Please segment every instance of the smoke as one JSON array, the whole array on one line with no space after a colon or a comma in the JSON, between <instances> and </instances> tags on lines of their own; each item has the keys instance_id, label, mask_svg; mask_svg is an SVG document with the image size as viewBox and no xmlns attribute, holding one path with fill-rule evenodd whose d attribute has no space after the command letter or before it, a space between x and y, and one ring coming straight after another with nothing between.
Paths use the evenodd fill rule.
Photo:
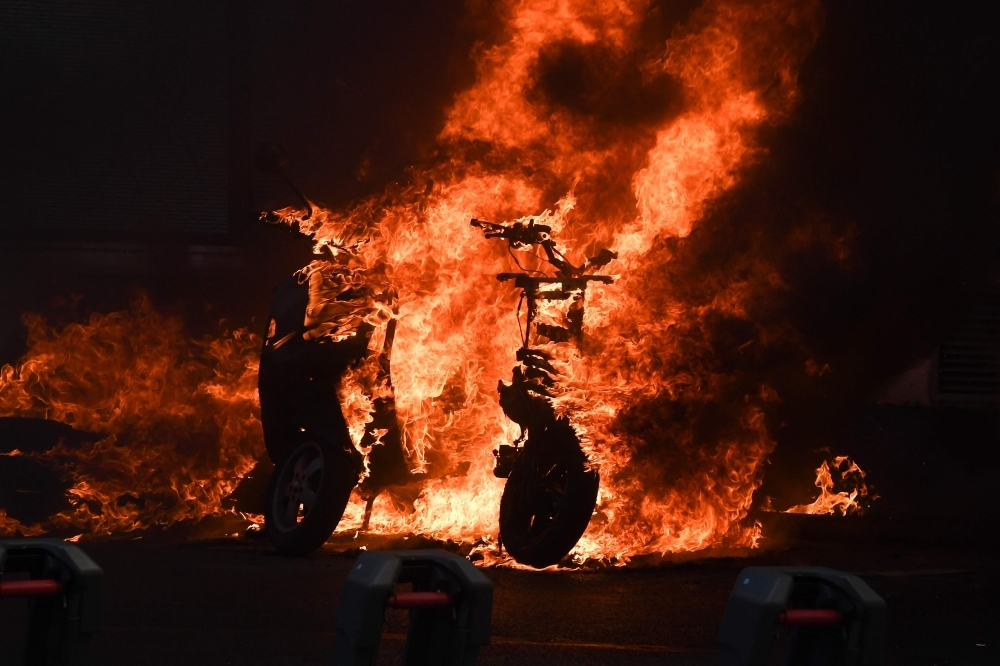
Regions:
<instances>
[{"instance_id":1,"label":"smoke","mask_svg":"<svg viewBox=\"0 0 1000 666\"><path fill-rule=\"evenodd\" d=\"M990 288L1000 267L1000 228L997 203L1000 190L1000 131L995 123L1000 107L992 90L1000 72L1000 51L992 37L998 26L986 10L943 8L934 3L852 3L830 3L823 33L799 76L804 98L791 123L760 133L767 154L740 172L737 185L716 199L688 237L661 240L645 280L685 287L669 291L689 309L703 307L734 288L744 295L745 313L708 319L686 338L721 373L731 377L723 402L736 404L765 385L774 389L778 399L767 404L769 429L778 442L776 462L794 474L805 470L807 453L826 444L888 380L934 350L962 312L965 300ZM709 443L736 418L712 405L692 413L691 406L658 399L634 407L631 414L662 429L692 419L709 427L699 439ZM660 467L685 469L677 460L662 460Z\"/></svg>"}]
</instances>

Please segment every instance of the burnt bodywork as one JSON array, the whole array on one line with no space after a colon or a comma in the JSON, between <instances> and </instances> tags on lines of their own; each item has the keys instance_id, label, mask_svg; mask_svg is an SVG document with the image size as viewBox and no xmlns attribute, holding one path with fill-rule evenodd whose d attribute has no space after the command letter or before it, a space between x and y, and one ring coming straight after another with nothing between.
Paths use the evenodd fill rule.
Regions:
<instances>
[{"instance_id":1,"label":"burnt bodywork","mask_svg":"<svg viewBox=\"0 0 1000 666\"><path fill-rule=\"evenodd\" d=\"M531 218L501 225L473 218L471 225L483 229L485 237L506 240L513 259L523 273L499 273L499 282L511 282L522 292L518 304L519 323L522 304L527 306L521 346L516 353L518 364L513 369L511 383L498 382L499 403L506 416L519 425L522 433L511 445L500 445L495 451L494 476L507 479L500 505L500 542L518 562L539 568L554 565L570 552L587 528L597 502L600 475L590 463L566 414L557 416L552 400L557 389L559 374L548 351L532 346L533 342L578 344L582 340L585 296L588 282L613 283L613 277L591 273L611 262L618 255L605 248L578 267L568 261L551 236L552 227ZM530 250L536 246L544 251L546 261L557 270L554 276L521 265L512 250ZM537 322L540 301L561 301L567 304L561 323Z\"/></svg>"},{"instance_id":2,"label":"burnt bodywork","mask_svg":"<svg viewBox=\"0 0 1000 666\"><path fill-rule=\"evenodd\" d=\"M304 431L342 444L361 472L363 464L362 454L352 444L337 393L344 371L373 353L368 347L374 327L364 322L354 335L338 342L328 338L304 339L306 312L309 301L308 285L292 276L275 290L270 309L271 324L261 354L258 385L265 442L270 459L277 464L293 449ZM375 397L373 418L367 425L361 447L371 449L369 456L370 473L363 483L366 494L376 494L385 486L401 482L408 472L397 422L394 398L390 395ZM390 354L394 322L390 320L382 350L378 356L379 372L389 390Z\"/></svg>"}]
</instances>

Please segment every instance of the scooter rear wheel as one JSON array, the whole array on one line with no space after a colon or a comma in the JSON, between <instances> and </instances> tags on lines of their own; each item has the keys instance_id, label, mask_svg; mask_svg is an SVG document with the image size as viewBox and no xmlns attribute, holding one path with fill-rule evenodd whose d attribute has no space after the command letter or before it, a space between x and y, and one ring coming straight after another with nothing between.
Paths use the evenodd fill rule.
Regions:
<instances>
[{"instance_id":1,"label":"scooter rear wheel","mask_svg":"<svg viewBox=\"0 0 1000 666\"><path fill-rule=\"evenodd\" d=\"M500 535L504 547L517 562L540 569L558 563L571 551L586 530L596 505L599 483L598 471L586 467L586 459L568 423L558 423L541 434L542 441L529 442L514 464L503 493L500 506Z\"/></svg>"},{"instance_id":2,"label":"scooter rear wheel","mask_svg":"<svg viewBox=\"0 0 1000 666\"><path fill-rule=\"evenodd\" d=\"M359 475L353 460L347 452L333 446L321 438L307 438L276 466L268 488L265 516L265 533L278 552L289 555L305 555L321 547L333 532L341 519Z\"/></svg>"}]
</instances>

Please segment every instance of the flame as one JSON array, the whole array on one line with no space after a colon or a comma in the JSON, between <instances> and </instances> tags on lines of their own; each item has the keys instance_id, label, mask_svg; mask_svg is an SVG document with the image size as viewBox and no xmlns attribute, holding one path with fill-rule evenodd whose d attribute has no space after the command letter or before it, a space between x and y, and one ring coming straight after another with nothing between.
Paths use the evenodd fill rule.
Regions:
<instances>
[{"instance_id":1,"label":"flame","mask_svg":"<svg viewBox=\"0 0 1000 666\"><path fill-rule=\"evenodd\" d=\"M668 36L650 41L644 22L656 10L648 0L509 0L501 9L501 38L478 52L476 84L456 96L446 113L434 162L411 168L405 182L339 212L315 206L310 217L286 209L282 218L310 236L327 261L348 260L353 275L390 283L398 293L392 367L397 409L412 470L427 472L419 490L383 493L374 502L368 529L378 534L415 534L473 544L487 563L505 562L493 552L503 482L492 475L493 449L519 435L498 406L497 381L509 378L519 340L515 293L495 280L495 274L516 269L503 247L469 227L471 217L498 221L542 216L575 264L599 246L616 249L619 257L605 268L617 282L588 289L582 344L549 344L561 376L556 409L569 417L602 480L597 511L572 557L623 564L635 555L752 547L760 537L760 526L745 521L765 458L774 447L764 409L779 398L770 386L742 392L716 361L705 323L722 316L748 320L745 299L757 287L735 277L696 305L669 275L670 243L691 234L715 198L736 184L741 170L763 156L758 130L786 120L798 101L797 72L819 34L820 12L817 0L707 0ZM38 319L29 319L34 346L26 359L0 376L0 413L41 415L102 433L102 439L77 452L61 446L44 455L73 475L74 509L56 519L93 530L119 530L209 515L261 448L254 390L256 339L244 332L216 342L186 342L178 323L140 304L130 313L96 317L87 325L48 333ZM350 372L340 390L351 432L358 442L369 417L371 371L362 366ZM338 530L358 531L364 522L365 503L355 496ZM737 416L705 434L720 405ZM584 77L577 89L561 90L567 71ZM540 264L526 253L519 259L532 269ZM349 317L330 326L340 336ZM146 504L128 500L140 488Z\"/></svg>"},{"instance_id":2,"label":"flame","mask_svg":"<svg viewBox=\"0 0 1000 666\"><path fill-rule=\"evenodd\" d=\"M5 509L0 508L0 535L10 535L19 534L26 537L38 536L47 532L45 528L39 525L25 526L17 520L8 516Z\"/></svg>"},{"instance_id":3,"label":"flame","mask_svg":"<svg viewBox=\"0 0 1000 666\"><path fill-rule=\"evenodd\" d=\"M846 456L838 456L828 461L824 460L816 471L815 485L820 489L820 494L812 503L790 507L783 513L820 514L832 514L838 511L843 515L864 510L864 501L870 495L864 479L866 474L856 463ZM853 486L849 491L832 492L835 484L832 471L838 472L840 483Z\"/></svg>"},{"instance_id":4,"label":"flame","mask_svg":"<svg viewBox=\"0 0 1000 666\"><path fill-rule=\"evenodd\" d=\"M673 425L660 442L641 441L630 421L649 427L643 411L659 399L683 405L692 412L707 409L728 391L728 378L713 368L707 343L698 340L703 321L718 314L747 318L742 302L747 288L737 282L700 307L687 307L658 273L657 243L689 234L715 197L735 185L739 170L760 154L755 130L785 118L797 102L796 72L819 32L817 3L780 0L765 3L707 2L664 42L648 48L638 42L648 2L569 2L509 2L503 40L479 55L477 83L454 99L439 138L439 161L411 169L408 182L339 212L317 208L310 218L285 210L284 219L315 239L316 252L338 255L348 243L366 267L382 266L400 296L393 369L398 410L413 468L431 473L412 505L380 495L373 508L369 529L381 534L412 534L484 544L479 552L490 552L503 482L491 477L492 449L518 435L500 411L495 392L496 380L508 377L519 342L514 293L494 281L496 273L517 269L503 250L469 227L469 220L541 217L577 262L596 247L612 246L620 255L607 269L618 277L615 285L594 287L588 295L583 345L551 344L562 377L556 410L568 414L602 480L598 511L573 557L624 562L636 554L754 546L760 527L743 523L766 456L775 447L765 425L764 404L778 398L768 386L744 400L737 426L705 443L690 425ZM614 68L635 59L643 81L671 83L683 99L679 112L665 109L659 118L630 123L569 107L539 91L543 63L580 56ZM664 483L635 454L658 446L683 459L685 474ZM339 529L359 530L365 509L356 498ZM341 394L349 405L363 404L364 384L348 382ZM540 267L529 254L518 258L530 268Z\"/></svg>"},{"instance_id":5,"label":"flame","mask_svg":"<svg viewBox=\"0 0 1000 666\"><path fill-rule=\"evenodd\" d=\"M258 418L256 375L260 339L242 330L221 339L190 341L179 319L158 314L144 297L136 301L128 311L92 316L88 322L53 330L38 315L25 316L30 351L15 367L7 365L0 369L0 415L38 417L56 420L95 435L91 441L73 445L61 441L49 451L22 453L48 463L68 481L72 508L51 518L47 526L20 527L0 513L0 533L40 534L50 528L76 527L95 534L165 526L222 512L219 505L241 476L250 470L263 445Z\"/></svg>"}]
</instances>

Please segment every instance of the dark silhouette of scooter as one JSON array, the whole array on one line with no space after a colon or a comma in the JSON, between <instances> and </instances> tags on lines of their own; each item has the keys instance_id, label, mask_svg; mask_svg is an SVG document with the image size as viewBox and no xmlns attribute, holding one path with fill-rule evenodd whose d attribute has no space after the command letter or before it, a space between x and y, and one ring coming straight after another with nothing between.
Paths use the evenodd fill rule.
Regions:
<instances>
[{"instance_id":1,"label":"dark silhouette of scooter","mask_svg":"<svg viewBox=\"0 0 1000 666\"><path fill-rule=\"evenodd\" d=\"M588 273L609 264L617 255L605 248L579 268L570 263L558 249L551 235L551 228L532 219L506 224L498 224L472 219L472 225L483 229L486 237L504 239L512 250L540 247L555 270L555 276L527 270L520 273L500 273L498 281L511 282L522 292L518 305L519 320L522 305L526 305L526 320L510 383L499 382L500 405L506 416L521 427L521 435L512 445L501 445L495 452L495 476L507 479L501 501L499 519L501 544L516 561L538 568L556 564L570 552L587 528L596 505L599 483L598 471L591 466L567 417L557 415L551 401L559 376L548 353L531 345L540 338L553 343L580 341L583 336L583 319L586 289L590 282L612 283L613 277ZM536 322L539 301L568 301L563 325Z\"/></svg>"}]
</instances>

